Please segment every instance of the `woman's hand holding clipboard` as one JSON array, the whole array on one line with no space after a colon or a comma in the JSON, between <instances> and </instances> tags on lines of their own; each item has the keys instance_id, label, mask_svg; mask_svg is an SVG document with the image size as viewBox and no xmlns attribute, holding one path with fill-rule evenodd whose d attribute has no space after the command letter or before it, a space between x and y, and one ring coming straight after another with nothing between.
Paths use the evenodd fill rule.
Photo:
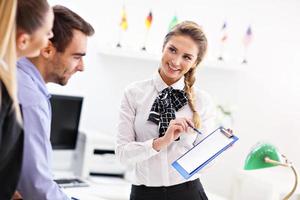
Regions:
<instances>
[{"instance_id":1,"label":"woman's hand holding clipboard","mask_svg":"<svg viewBox=\"0 0 300 200\"><path fill-rule=\"evenodd\" d=\"M227 149L231 147L238 139L232 132L222 127L220 127L214 131L207 136L203 139L196 145L185 153L172 163L172 165L186 180L192 176L213 160Z\"/></svg>"}]
</instances>

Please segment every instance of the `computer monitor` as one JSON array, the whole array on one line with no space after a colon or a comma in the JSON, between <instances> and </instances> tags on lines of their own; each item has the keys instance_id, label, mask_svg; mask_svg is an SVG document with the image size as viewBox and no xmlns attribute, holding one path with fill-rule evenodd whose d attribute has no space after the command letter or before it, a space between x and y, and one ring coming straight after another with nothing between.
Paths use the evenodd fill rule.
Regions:
<instances>
[{"instance_id":1,"label":"computer monitor","mask_svg":"<svg viewBox=\"0 0 300 200\"><path fill-rule=\"evenodd\" d=\"M74 153L76 146L78 134L78 130L80 118L82 105L83 101L83 97L74 96L58 95L52 95L50 101L52 109L51 134L50 139L53 150L53 157L52 168L54 172L55 181L62 187L77 187L88 186L86 183L77 178L74 178L72 174L73 168L72 166ZM70 172L71 174L66 174L65 172L62 174L58 174L56 170L61 170Z\"/></svg>"},{"instance_id":2,"label":"computer monitor","mask_svg":"<svg viewBox=\"0 0 300 200\"><path fill-rule=\"evenodd\" d=\"M51 99L50 99L52 110L51 132L50 139L52 146L53 150L74 150L76 146L77 137L82 105L83 101L83 97L76 96L56 95L52 95Z\"/></svg>"}]
</instances>

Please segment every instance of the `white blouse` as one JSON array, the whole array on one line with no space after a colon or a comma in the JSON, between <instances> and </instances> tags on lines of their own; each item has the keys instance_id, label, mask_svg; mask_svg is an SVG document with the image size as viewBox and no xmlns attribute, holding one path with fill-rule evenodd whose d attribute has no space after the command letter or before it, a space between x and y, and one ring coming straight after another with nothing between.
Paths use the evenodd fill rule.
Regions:
<instances>
[{"instance_id":1,"label":"white blouse","mask_svg":"<svg viewBox=\"0 0 300 200\"><path fill-rule=\"evenodd\" d=\"M181 135L179 141L175 141L166 148L162 149L158 152L152 148L153 139L157 138L159 134L157 125L151 121L147 121L151 108L159 92L160 92L168 86L162 79L158 72L157 72L152 79L134 83L128 86L125 90L124 96L121 103L116 149L116 156L121 163L127 165L129 169L130 178L134 185L159 186L168 186L182 183L187 181L171 166L172 163L204 137L216 128L214 124L216 115L215 106L207 93L195 89L196 101L196 109L200 115L201 119L201 127L199 130L205 134L201 135L194 133L185 133ZM175 113L177 118L184 117L192 119L192 112L188 104ZM175 89L184 89L184 77L171 86ZM192 180L200 176L195 175L189 179Z\"/></svg>"}]
</instances>

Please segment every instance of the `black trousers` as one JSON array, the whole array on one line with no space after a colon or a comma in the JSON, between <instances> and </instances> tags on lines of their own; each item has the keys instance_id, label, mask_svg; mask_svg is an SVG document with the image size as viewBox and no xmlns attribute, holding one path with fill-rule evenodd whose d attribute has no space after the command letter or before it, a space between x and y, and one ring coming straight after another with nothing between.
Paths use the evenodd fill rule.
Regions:
<instances>
[{"instance_id":1,"label":"black trousers","mask_svg":"<svg viewBox=\"0 0 300 200\"><path fill-rule=\"evenodd\" d=\"M135 186L137 185L132 185L131 190L130 200L208 200L208 199L202 186L199 179L195 180L176 185L170 186L164 187L166 186L156 187L148 187L143 185Z\"/></svg>"}]
</instances>

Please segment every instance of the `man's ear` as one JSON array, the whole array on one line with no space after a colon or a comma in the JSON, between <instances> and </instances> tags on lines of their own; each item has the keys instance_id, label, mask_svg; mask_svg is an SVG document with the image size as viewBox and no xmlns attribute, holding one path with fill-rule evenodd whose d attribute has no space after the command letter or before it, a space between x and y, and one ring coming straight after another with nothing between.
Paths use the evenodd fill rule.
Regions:
<instances>
[{"instance_id":1,"label":"man's ear","mask_svg":"<svg viewBox=\"0 0 300 200\"><path fill-rule=\"evenodd\" d=\"M21 33L18 33L16 41L16 45L19 50L22 51L26 50L27 49L30 42L30 36L29 34L24 32L19 32Z\"/></svg>"},{"instance_id":2,"label":"man's ear","mask_svg":"<svg viewBox=\"0 0 300 200\"><path fill-rule=\"evenodd\" d=\"M53 57L56 52L56 50L51 41L49 39L48 44L45 48L44 47L41 51L41 54L44 58L49 59Z\"/></svg>"}]
</instances>

